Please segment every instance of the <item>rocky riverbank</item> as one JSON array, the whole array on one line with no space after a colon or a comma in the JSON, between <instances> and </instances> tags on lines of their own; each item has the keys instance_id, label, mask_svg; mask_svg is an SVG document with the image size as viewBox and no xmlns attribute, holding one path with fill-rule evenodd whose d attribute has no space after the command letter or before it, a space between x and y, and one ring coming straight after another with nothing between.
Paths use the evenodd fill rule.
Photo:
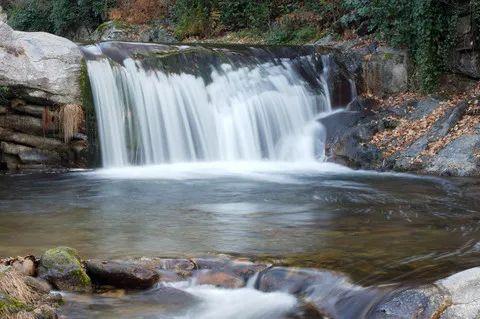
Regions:
<instances>
[{"instance_id":1,"label":"rocky riverbank","mask_svg":"<svg viewBox=\"0 0 480 319\"><path fill-rule=\"evenodd\" d=\"M256 262L243 258L237 258L221 255L198 258L141 258L118 260L82 260L75 249L60 247L46 251L39 259L33 256L0 259L0 314L6 318L68 318L64 310L70 306L64 303L62 295L74 293L79 295L106 296L120 300L140 298L160 300L166 298L175 303L196 300L196 296L188 296L188 292L178 290L171 283L187 281L196 286L207 285L221 289L240 289L247 286L264 293L282 292L293 295L299 300L295 310L286 317L291 318L477 318L480 314L480 268L469 269L427 285L415 286L362 287L354 284L343 274L320 269L287 268L273 262Z\"/></svg>"}]
</instances>

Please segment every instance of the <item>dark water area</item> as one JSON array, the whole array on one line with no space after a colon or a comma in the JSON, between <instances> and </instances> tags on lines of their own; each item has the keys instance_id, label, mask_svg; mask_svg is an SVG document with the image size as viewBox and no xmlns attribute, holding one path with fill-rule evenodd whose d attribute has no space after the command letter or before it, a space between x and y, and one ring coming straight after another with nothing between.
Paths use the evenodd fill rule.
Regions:
<instances>
[{"instance_id":1,"label":"dark water area","mask_svg":"<svg viewBox=\"0 0 480 319\"><path fill-rule=\"evenodd\" d=\"M371 173L359 173L334 167L290 171L281 167L276 170L261 171L221 170L206 167L182 168L167 165L160 169L139 171L132 169L95 172L73 172L61 174L0 175L0 256L36 254L54 246L65 245L78 249L83 257L184 256L224 253L261 258L276 258L286 265L332 269L345 272L361 285L404 282L423 282L446 276L450 273L478 265L480 258L480 182L476 179L458 178L454 179Z\"/></svg>"}]
</instances>

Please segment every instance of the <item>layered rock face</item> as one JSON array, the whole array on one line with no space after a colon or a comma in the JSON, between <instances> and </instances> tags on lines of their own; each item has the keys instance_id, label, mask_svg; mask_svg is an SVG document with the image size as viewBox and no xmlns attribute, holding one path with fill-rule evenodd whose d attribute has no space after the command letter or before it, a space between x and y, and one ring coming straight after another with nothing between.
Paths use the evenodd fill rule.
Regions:
<instances>
[{"instance_id":1,"label":"layered rock face","mask_svg":"<svg viewBox=\"0 0 480 319\"><path fill-rule=\"evenodd\" d=\"M32 33L15 31L0 19L0 168L4 170L35 169L82 166L82 153L86 146L86 138L83 134L83 119L80 84L82 54L77 46L69 40L44 32Z\"/></svg>"}]
</instances>

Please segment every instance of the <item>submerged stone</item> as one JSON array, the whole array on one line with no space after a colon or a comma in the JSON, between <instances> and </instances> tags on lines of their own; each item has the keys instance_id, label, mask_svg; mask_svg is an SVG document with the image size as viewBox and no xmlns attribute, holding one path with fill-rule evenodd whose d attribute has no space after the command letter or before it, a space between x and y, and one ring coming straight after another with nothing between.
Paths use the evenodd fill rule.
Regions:
<instances>
[{"instance_id":1,"label":"submerged stone","mask_svg":"<svg viewBox=\"0 0 480 319\"><path fill-rule=\"evenodd\" d=\"M224 272L218 272L210 270L204 270L194 273L194 283L201 285L212 285L217 287L234 289L244 287L245 283L243 279L235 275Z\"/></svg>"},{"instance_id":2,"label":"submerged stone","mask_svg":"<svg viewBox=\"0 0 480 319\"><path fill-rule=\"evenodd\" d=\"M56 288L62 290L80 292L86 292L91 290L91 281L89 277L86 273L81 263L76 250L68 247L60 247L48 250L41 257L38 270L38 276L41 278L46 280Z\"/></svg>"},{"instance_id":3,"label":"submerged stone","mask_svg":"<svg viewBox=\"0 0 480 319\"><path fill-rule=\"evenodd\" d=\"M106 261L90 260L86 262L87 271L94 283L101 285L110 285L118 288L137 289L146 289L151 287L160 280L160 276L156 271L132 262L124 261Z\"/></svg>"}]
</instances>

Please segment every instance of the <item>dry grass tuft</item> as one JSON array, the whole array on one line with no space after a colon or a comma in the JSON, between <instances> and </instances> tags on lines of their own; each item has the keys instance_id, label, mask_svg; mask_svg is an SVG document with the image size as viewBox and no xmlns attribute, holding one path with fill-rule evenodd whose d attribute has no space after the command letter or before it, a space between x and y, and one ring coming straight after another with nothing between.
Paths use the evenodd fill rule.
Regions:
<instances>
[{"instance_id":1,"label":"dry grass tuft","mask_svg":"<svg viewBox=\"0 0 480 319\"><path fill-rule=\"evenodd\" d=\"M60 131L63 135L63 138L65 143L69 142L74 135L79 132L80 129L84 120L84 113L82 108L80 105L70 104L62 107L59 113L59 119Z\"/></svg>"},{"instance_id":2,"label":"dry grass tuft","mask_svg":"<svg viewBox=\"0 0 480 319\"><path fill-rule=\"evenodd\" d=\"M16 271L12 270L8 270L0 273L0 293L8 295L23 303L27 304L31 304L35 302L38 298L38 294L31 289L24 281L24 276Z\"/></svg>"}]
</instances>

